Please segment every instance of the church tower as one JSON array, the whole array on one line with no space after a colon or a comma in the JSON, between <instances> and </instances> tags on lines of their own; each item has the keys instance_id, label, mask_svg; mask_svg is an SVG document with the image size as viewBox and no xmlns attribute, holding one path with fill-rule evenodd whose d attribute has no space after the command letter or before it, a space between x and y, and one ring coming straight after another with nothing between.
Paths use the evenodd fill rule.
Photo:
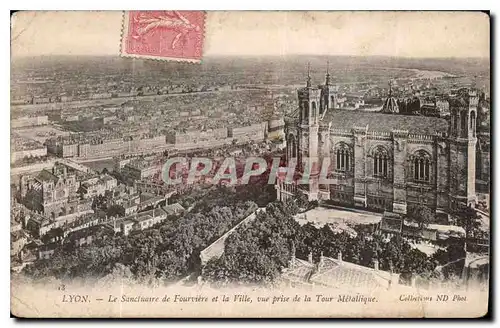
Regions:
<instances>
[{"instance_id":1,"label":"church tower","mask_svg":"<svg viewBox=\"0 0 500 328\"><path fill-rule=\"evenodd\" d=\"M327 60L327 66L326 70L325 83L323 86L320 86L321 90L320 114L323 115L326 111L331 110L337 108L337 94L336 89L331 83L331 77L329 71L329 63Z\"/></svg>"},{"instance_id":2,"label":"church tower","mask_svg":"<svg viewBox=\"0 0 500 328\"><path fill-rule=\"evenodd\" d=\"M308 67L306 87L298 90L299 112L299 148L298 165L308 181L309 200L317 200L318 194L318 180L319 176L318 161L318 138L320 114L321 92L320 88L312 87L310 71L310 65L308 62Z\"/></svg>"},{"instance_id":3,"label":"church tower","mask_svg":"<svg viewBox=\"0 0 500 328\"><path fill-rule=\"evenodd\" d=\"M462 89L458 92L457 97L450 100L450 107L451 111L449 136L450 140L450 161L449 165L450 175L449 187L450 187L451 205L454 209L459 204L474 207L476 202L475 184L476 156L476 145L477 141L476 132L476 126L477 110L479 98L476 90Z\"/></svg>"},{"instance_id":4,"label":"church tower","mask_svg":"<svg viewBox=\"0 0 500 328\"><path fill-rule=\"evenodd\" d=\"M320 90L316 88L312 87L310 72L310 64L308 64L308 71L307 76L306 87L298 90L298 99L299 103L300 115L299 120L301 125L317 125L319 120Z\"/></svg>"}]
</instances>

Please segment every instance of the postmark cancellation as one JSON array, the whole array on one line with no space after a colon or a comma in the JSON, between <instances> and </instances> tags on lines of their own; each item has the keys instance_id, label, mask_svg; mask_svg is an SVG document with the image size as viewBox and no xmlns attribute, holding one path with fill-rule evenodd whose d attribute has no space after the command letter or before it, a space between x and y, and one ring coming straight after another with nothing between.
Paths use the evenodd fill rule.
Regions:
<instances>
[{"instance_id":1,"label":"postmark cancellation","mask_svg":"<svg viewBox=\"0 0 500 328\"><path fill-rule=\"evenodd\" d=\"M126 11L123 17L123 26L120 55L124 57L128 57L187 62L199 63L202 60L204 36L205 12L201 11Z\"/></svg>"}]
</instances>

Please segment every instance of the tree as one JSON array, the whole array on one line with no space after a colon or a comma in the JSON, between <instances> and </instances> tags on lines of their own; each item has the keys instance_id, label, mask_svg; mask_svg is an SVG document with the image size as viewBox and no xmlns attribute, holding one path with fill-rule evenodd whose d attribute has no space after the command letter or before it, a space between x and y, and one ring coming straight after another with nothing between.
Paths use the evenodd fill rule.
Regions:
<instances>
[{"instance_id":1,"label":"tree","mask_svg":"<svg viewBox=\"0 0 500 328\"><path fill-rule=\"evenodd\" d=\"M226 239L223 257L219 259L209 261L203 270L203 277L212 283L225 285L231 283L262 284L272 284L279 276L283 268L287 266L290 256L290 247L292 239L298 244L297 232L301 227L292 217L291 208L284 203L275 202L269 204L266 208L266 212L260 211L252 222L241 226Z\"/></svg>"},{"instance_id":2,"label":"tree","mask_svg":"<svg viewBox=\"0 0 500 328\"><path fill-rule=\"evenodd\" d=\"M100 194L93 198L92 205L92 209L96 210L97 209L101 209L105 207L107 200L106 196ZM78 192L81 196L82 198L85 191L85 189L82 189L82 190ZM80 188L82 188L81 186Z\"/></svg>"},{"instance_id":3,"label":"tree","mask_svg":"<svg viewBox=\"0 0 500 328\"><path fill-rule=\"evenodd\" d=\"M464 228L466 235L466 239L473 237L479 237L481 230L481 217L474 208L470 207L462 207L462 208L454 212L453 215L456 219L458 225Z\"/></svg>"},{"instance_id":4,"label":"tree","mask_svg":"<svg viewBox=\"0 0 500 328\"><path fill-rule=\"evenodd\" d=\"M62 228L51 228L53 229L49 230L46 234L41 237L41 241L44 243L48 243L54 241L56 241L63 238L64 236L64 232Z\"/></svg>"},{"instance_id":5,"label":"tree","mask_svg":"<svg viewBox=\"0 0 500 328\"><path fill-rule=\"evenodd\" d=\"M408 218L410 221L415 222L418 224L420 229L422 229L428 225L430 223L434 221L434 215L431 209L428 207L424 205L417 205L411 209L409 215L408 213Z\"/></svg>"},{"instance_id":6,"label":"tree","mask_svg":"<svg viewBox=\"0 0 500 328\"><path fill-rule=\"evenodd\" d=\"M114 217L121 217L125 216L125 209L124 207L120 205L115 204L113 205L112 205L107 209L106 214L109 217L113 216Z\"/></svg>"},{"instance_id":7,"label":"tree","mask_svg":"<svg viewBox=\"0 0 500 328\"><path fill-rule=\"evenodd\" d=\"M307 209L309 205L309 201L307 196L305 193L298 191L297 191L294 196L294 198L298 207L302 209Z\"/></svg>"}]
</instances>

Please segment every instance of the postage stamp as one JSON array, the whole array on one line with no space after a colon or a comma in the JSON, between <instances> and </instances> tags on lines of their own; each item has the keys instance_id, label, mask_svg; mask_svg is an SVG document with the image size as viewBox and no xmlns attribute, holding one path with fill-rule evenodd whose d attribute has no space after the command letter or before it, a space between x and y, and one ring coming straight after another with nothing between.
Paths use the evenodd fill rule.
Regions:
<instances>
[{"instance_id":1,"label":"postage stamp","mask_svg":"<svg viewBox=\"0 0 500 328\"><path fill-rule=\"evenodd\" d=\"M132 11L124 13L123 30L121 48L121 55L125 57L145 58L176 61L197 62L201 62L204 37L205 12L201 11Z\"/></svg>"}]
</instances>

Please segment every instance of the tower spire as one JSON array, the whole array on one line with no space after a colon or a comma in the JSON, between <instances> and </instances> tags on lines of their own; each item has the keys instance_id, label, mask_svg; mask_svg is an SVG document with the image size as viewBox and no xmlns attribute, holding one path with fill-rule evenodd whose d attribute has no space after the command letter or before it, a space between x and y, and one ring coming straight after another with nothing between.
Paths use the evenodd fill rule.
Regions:
<instances>
[{"instance_id":1,"label":"tower spire","mask_svg":"<svg viewBox=\"0 0 500 328\"><path fill-rule=\"evenodd\" d=\"M329 60L327 60L326 76L325 86L326 85L330 85L330 81L329 66Z\"/></svg>"},{"instance_id":2,"label":"tower spire","mask_svg":"<svg viewBox=\"0 0 500 328\"><path fill-rule=\"evenodd\" d=\"M310 62L308 62L307 71L307 81L306 85L307 87L311 87L311 83L310 68Z\"/></svg>"}]
</instances>

